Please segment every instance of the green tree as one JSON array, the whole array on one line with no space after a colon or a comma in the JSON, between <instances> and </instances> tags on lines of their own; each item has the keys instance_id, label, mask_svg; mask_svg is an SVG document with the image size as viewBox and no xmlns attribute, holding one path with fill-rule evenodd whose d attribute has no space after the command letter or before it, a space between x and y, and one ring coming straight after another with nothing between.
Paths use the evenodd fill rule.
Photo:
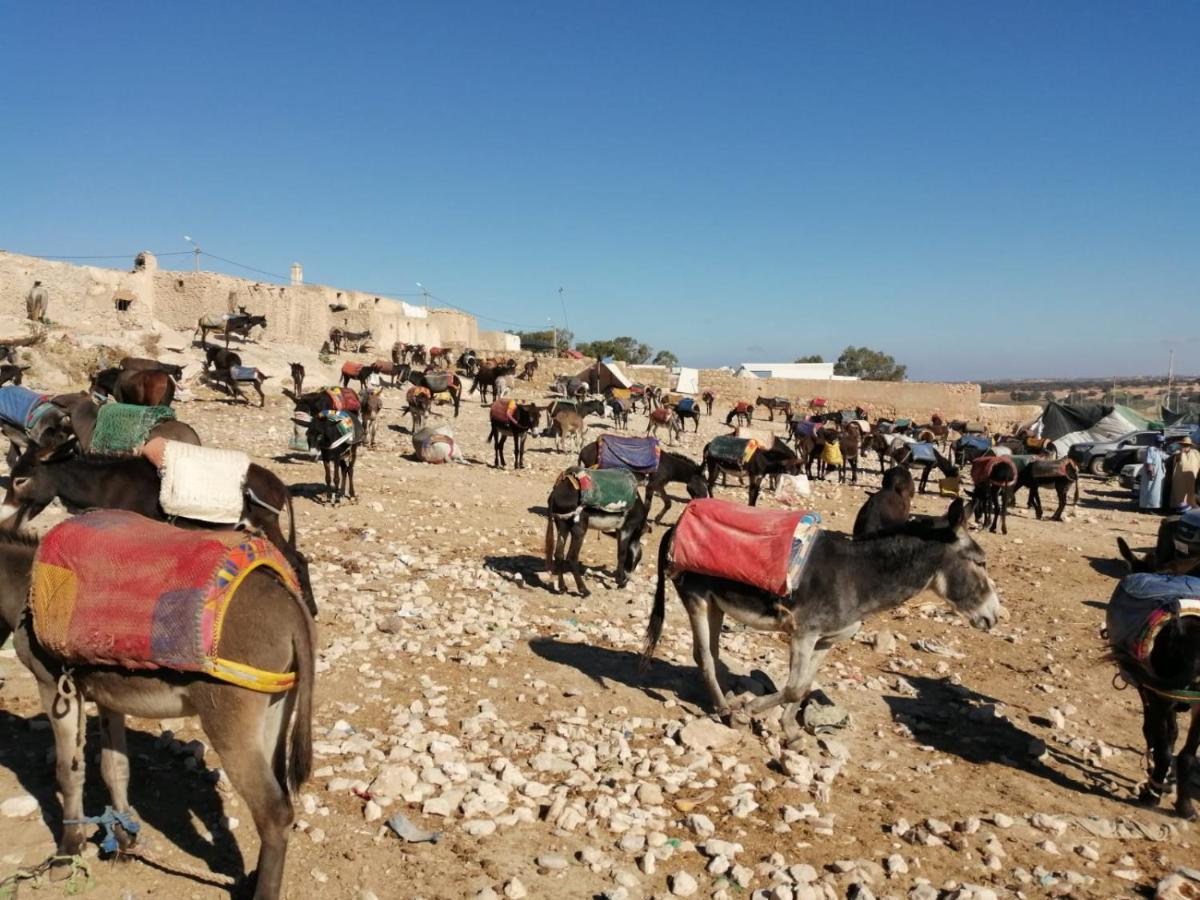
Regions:
<instances>
[{"instance_id":1,"label":"green tree","mask_svg":"<svg viewBox=\"0 0 1200 900\"><path fill-rule=\"evenodd\" d=\"M577 343L575 349L587 356L597 358L611 357L620 361L636 364L646 363L651 359L652 349L649 345L640 342L630 336L621 336L611 339Z\"/></svg>"},{"instance_id":2,"label":"green tree","mask_svg":"<svg viewBox=\"0 0 1200 900\"><path fill-rule=\"evenodd\" d=\"M668 350L660 350L654 357L652 361L654 365L660 365L669 368L673 368L679 366L679 359L675 354Z\"/></svg>"},{"instance_id":3,"label":"green tree","mask_svg":"<svg viewBox=\"0 0 1200 900\"><path fill-rule=\"evenodd\" d=\"M824 361L823 356L819 354L813 354L811 355L803 356L794 360L794 363L800 364L807 363L823 363Z\"/></svg>"},{"instance_id":4,"label":"green tree","mask_svg":"<svg viewBox=\"0 0 1200 900\"><path fill-rule=\"evenodd\" d=\"M857 377L864 380L879 381L903 381L906 375L907 367L897 363L892 356L866 347L856 347L850 346L845 349L839 357L834 366L834 374Z\"/></svg>"},{"instance_id":5,"label":"green tree","mask_svg":"<svg viewBox=\"0 0 1200 900\"><path fill-rule=\"evenodd\" d=\"M533 351L558 351L570 348L574 336L571 331L561 329L556 332L551 329L532 331L521 331L513 332L520 338L522 350Z\"/></svg>"}]
</instances>

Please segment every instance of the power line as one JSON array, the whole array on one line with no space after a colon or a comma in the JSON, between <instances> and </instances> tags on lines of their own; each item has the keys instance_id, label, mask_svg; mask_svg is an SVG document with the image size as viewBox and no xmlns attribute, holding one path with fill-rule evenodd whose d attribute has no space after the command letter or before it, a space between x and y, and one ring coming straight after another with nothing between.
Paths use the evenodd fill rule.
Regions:
<instances>
[{"instance_id":1,"label":"power line","mask_svg":"<svg viewBox=\"0 0 1200 900\"><path fill-rule=\"evenodd\" d=\"M201 250L200 255L209 257L243 269L254 272L284 281L290 281L290 276L282 275L253 267Z\"/></svg>"},{"instance_id":2,"label":"power line","mask_svg":"<svg viewBox=\"0 0 1200 900\"><path fill-rule=\"evenodd\" d=\"M36 254L28 253L23 255L32 256L47 259L132 259L139 254L134 253L107 255L75 255L53 254ZM149 251L155 256L166 256L189 255L192 251L157 252Z\"/></svg>"}]
</instances>

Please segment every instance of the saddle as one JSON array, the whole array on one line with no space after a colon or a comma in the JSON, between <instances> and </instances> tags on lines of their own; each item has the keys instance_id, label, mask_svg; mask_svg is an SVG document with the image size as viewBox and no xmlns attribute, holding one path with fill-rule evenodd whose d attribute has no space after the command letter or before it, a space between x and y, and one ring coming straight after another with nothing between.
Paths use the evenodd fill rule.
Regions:
<instances>
[{"instance_id":1,"label":"saddle","mask_svg":"<svg viewBox=\"0 0 1200 900\"><path fill-rule=\"evenodd\" d=\"M362 407L357 393L351 390L339 387L330 387L325 390L335 411L359 412Z\"/></svg>"},{"instance_id":2,"label":"saddle","mask_svg":"<svg viewBox=\"0 0 1200 900\"><path fill-rule=\"evenodd\" d=\"M710 442L706 450L706 456L721 462L742 467L749 463L754 454L759 448L758 442L753 439L736 437L729 435L720 435Z\"/></svg>"},{"instance_id":3,"label":"saddle","mask_svg":"<svg viewBox=\"0 0 1200 900\"><path fill-rule=\"evenodd\" d=\"M515 417L517 404L515 400L498 400L492 403L489 412L489 418L492 423L515 426L519 425Z\"/></svg>"},{"instance_id":4,"label":"saddle","mask_svg":"<svg viewBox=\"0 0 1200 900\"><path fill-rule=\"evenodd\" d=\"M201 327L209 329L224 329L229 315L205 315L200 318L199 323Z\"/></svg>"},{"instance_id":5,"label":"saddle","mask_svg":"<svg viewBox=\"0 0 1200 900\"><path fill-rule=\"evenodd\" d=\"M52 653L69 663L202 673L258 692L288 691L295 683L296 673L264 672L220 657L223 626L232 600L247 575L259 567L271 572L299 601L300 587L294 572L276 547L267 539L234 531L184 530L122 510L99 510L70 518L50 530L40 543L33 566L30 605L37 639Z\"/></svg>"},{"instance_id":6,"label":"saddle","mask_svg":"<svg viewBox=\"0 0 1200 900\"><path fill-rule=\"evenodd\" d=\"M258 371L256 367L236 366L230 369L232 380L240 382L247 382L256 381L258 376Z\"/></svg>"},{"instance_id":7,"label":"saddle","mask_svg":"<svg viewBox=\"0 0 1200 900\"><path fill-rule=\"evenodd\" d=\"M963 435L957 442L960 449L971 449L981 451L985 451L991 449L992 443L991 439L983 436L969 435Z\"/></svg>"},{"instance_id":8,"label":"saddle","mask_svg":"<svg viewBox=\"0 0 1200 900\"><path fill-rule=\"evenodd\" d=\"M925 464L936 464L937 458L936 449L932 443L923 442L919 442L911 445L912 458L914 462Z\"/></svg>"},{"instance_id":9,"label":"saddle","mask_svg":"<svg viewBox=\"0 0 1200 900\"><path fill-rule=\"evenodd\" d=\"M415 386L406 391L406 402L411 406L417 398L422 396L432 399L432 392L427 388L423 386Z\"/></svg>"},{"instance_id":10,"label":"saddle","mask_svg":"<svg viewBox=\"0 0 1200 900\"><path fill-rule=\"evenodd\" d=\"M157 464L160 472L159 504L167 515L217 524L232 525L241 521L244 504L244 487L250 462L248 455L239 451L197 446L174 440L163 441L161 464Z\"/></svg>"},{"instance_id":11,"label":"saddle","mask_svg":"<svg viewBox=\"0 0 1200 900\"><path fill-rule=\"evenodd\" d=\"M989 456L978 458L972 462L971 471L972 482L978 485L986 483L1001 486L1007 486L1015 483L1017 476L1017 467L1009 456ZM1002 463L1007 464L1009 477L1002 479L995 473L996 467Z\"/></svg>"},{"instance_id":12,"label":"saddle","mask_svg":"<svg viewBox=\"0 0 1200 900\"><path fill-rule=\"evenodd\" d=\"M341 374L345 376L354 377L358 377L364 366L364 364L359 362L348 361L343 364L341 370Z\"/></svg>"},{"instance_id":13,"label":"saddle","mask_svg":"<svg viewBox=\"0 0 1200 900\"><path fill-rule=\"evenodd\" d=\"M175 419L175 413L170 407L158 406L149 407L131 404L107 403L99 407L89 450L96 453L127 453L136 451L145 443L151 430L163 421Z\"/></svg>"},{"instance_id":14,"label":"saddle","mask_svg":"<svg viewBox=\"0 0 1200 900\"><path fill-rule=\"evenodd\" d=\"M1113 648L1130 654L1147 674L1155 675L1149 661L1157 634L1176 616L1200 616L1200 577L1168 574L1136 573L1123 578L1114 591L1107 608L1104 636ZM1200 691L1181 691L1184 696L1174 698L1191 703L1200 702ZM1135 683L1139 683L1135 673L1127 673L1123 669L1122 674Z\"/></svg>"},{"instance_id":15,"label":"saddle","mask_svg":"<svg viewBox=\"0 0 1200 900\"><path fill-rule=\"evenodd\" d=\"M676 409L681 413L690 414L696 409L696 401L691 398L681 398L676 405Z\"/></svg>"},{"instance_id":16,"label":"saddle","mask_svg":"<svg viewBox=\"0 0 1200 900\"><path fill-rule=\"evenodd\" d=\"M737 413L745 413L754 409L753 404L746 401L738 401L733 409Z\"/></svg>"},{"instance_id":17,"label":"saddle","mask_svg":"<svg viewBox=\"0 0 1200 900\"><path fill-rule=\"evenodd\" d=\"M445 391L452 385L453 374L446 372L428 372L423 375L425 384L434 395Z\"/></svg>"},{"instance_id":18,"label":"saddle","mask_svg":"<svg viewBox=\"0 0 1200 900\"><path fill-rule=\"evenodd\" d=\"M657 424L664 425L668 424L672 419L673 414L671 409L664 407L659 407L651 412L649 417L651 421Z\"/></svg>"},{"instance_id":19,"label":"saddle","mask_svg":"<svg viewBox=\"0 0 1200 900\"><path fill-rule=\"evenodd\" d=\"M0 419L17 428L27 431L38 417L39 408L48 402L49 395L44 395L23 386L7 385L0 388Z\"/></svg>"},{"instance_id":20,"label":"saddle","mask_svg":"<svg viewBox=\"0 0 1200 900\"><path fill-rule=\"evenodd\" d=\"M787 596L798 585L811 550L821 532L819 513L808 511L769 511L719 499L698 499L690 502L677 523L671 548L671 573L688 572L722 578L753 586L776 596Z\"/></svg>"},{"instance_id":21,"label":"saddle","mask_svg":"<svg viewBox=\"0 0 1200 900\"><path fill-rule=\"evenodd\" d=\"M1074 462L1067 458L1059 459L1032 459L1030 464L1032 477L1036 479L1073 478L1077 476L1077 470Z\"/></svg>"},{"instance_id":22,"label":"saddle","mask_svg":"<svg viewBox=\"0 0 1200 900\"><path fill-rule=\"evenodd\" d=\"M603 469L625 469L642 474L653 472L657 469L661 454L661 448L657 439L653 437L630 437L606 434L598 438L598 468Z\"/></svg>"},{"instance_id":23,"label":"saddle","mask_svg":"<svg viewBox=\"0 0 1200 900\"><path fill-rule=\"evenodd\" d=\"M610 469L595 469L573 468L565 471L559 478L569 480L580 492L582 508L608 513L623 513L632 506L637 499L637 482L635 476L628 470L616 468Z\"/></svg>"}]
</instances>

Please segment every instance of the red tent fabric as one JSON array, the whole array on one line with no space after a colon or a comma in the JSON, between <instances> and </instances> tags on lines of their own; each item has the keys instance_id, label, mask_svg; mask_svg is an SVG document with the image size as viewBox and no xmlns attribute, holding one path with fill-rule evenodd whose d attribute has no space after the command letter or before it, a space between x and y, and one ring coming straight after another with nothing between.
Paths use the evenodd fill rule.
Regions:
<instances>
[{"instance_id":1,"label":"red tent fabric","mask_svg":"<svg viewBox=\"0 0 1200 900\"><path fill-rule=\"evenodd\" d=\"M721 499L697 499L689 503L677 524L672 547L672 566L675 571L683 571L723 578L751 585L778 596L786 596L797 582L805 553L814 541L820 516L812 512L764 510Z\"/></svg>"}]
</instances>

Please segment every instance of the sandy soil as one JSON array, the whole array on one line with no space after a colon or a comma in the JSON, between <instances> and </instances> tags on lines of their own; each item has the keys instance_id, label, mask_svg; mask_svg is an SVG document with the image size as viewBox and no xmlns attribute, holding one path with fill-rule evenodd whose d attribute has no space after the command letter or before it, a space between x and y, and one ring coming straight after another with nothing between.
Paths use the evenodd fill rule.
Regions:
<instances>
[{"instance_id":1,"label":"sandy soil","mask_svg":"<svg viewBox=\"0 0 1200 900\"><path fill-rule=\"evenodd\" d=\"M1135 897L1177 866L1196 863L1195 830L1163 809L1143 810L1130 799L1143 773L1139 705L1133 691L1117 691L1098 636L1105 601L1123 568L1113 561L1117 534L1148 547L1157 522L1136 512L1116 487L1086 481L1080 505L1064 524L1013 515L1008 536L978 534L1009 615L993 633L976 632L931 593L867 624L858 639L831 652L819 680L824 691L851 714L851 725L788 756L780 751L778 718L737 734L714 728L710 750L680 728L706 715L682 608L672 594L659 658L642 674L636 660L652 597L659 527L647 536L643 566L626 590L614 587L612 539L590 535L583 550L593 594L587 601L547 591L542 570L545 497L556 473L570 461L547 440L531 440L526 471L497 471L484 464L438 467L411 462L399 392L388 392L378 448L358 456L358 502L334 508L315 501L320 464L285 457L289 404L274 396L265 410L236 408L200 387L178 411L210 444L244 449L294 487L301 547L312 559L320 615L316 776L301 790L286 875L288 897L663 896L729 896L779 897L988 895ZM131 721L132 801L144 823L144 846L165 862L236 875L255 860L257 839L245 805L204 773L221 765L211 752L187 765L159 735L169 726L180 740L204 739L193 723ZM0 656L0 799L32 793L41 811L0 821L0 874L36 863L50 852L59 811L48 758L52 743L29 677L7 649ZM226 896L226 891L135 863L92 862L96 898ZM781 639L732 629L724 637L726 663L744 690L782 681L787 661ZM848 529L878 470L853 486L817 485L812 503L833 529ZM456 426L471 458L490 463L485 411L469 399ZM438 844L405 844L382 825L395 812L444 835ZM94 721L89 736L89 814L104 808ZM723 426L708 418L682 449L693 456ZM924 496L918 511L941 512L948 501ZM34 524L42 531L62 515L51 510Z\"/></svg>"}]
</instances>

